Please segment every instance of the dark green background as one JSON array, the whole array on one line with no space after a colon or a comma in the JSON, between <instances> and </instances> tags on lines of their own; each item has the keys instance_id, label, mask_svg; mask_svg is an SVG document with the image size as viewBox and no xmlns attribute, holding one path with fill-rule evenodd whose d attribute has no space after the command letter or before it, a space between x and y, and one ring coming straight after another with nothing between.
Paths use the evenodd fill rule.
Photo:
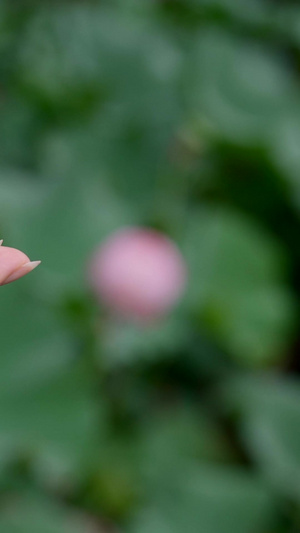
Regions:
<instances>
[{"instance_id":1,"label":"dark green background","mask_svg":"<svg viewBox=\"0 0 300 533\"><path fill-rule=\"evenodd\" d=\"M300 380L299 376L300 214L300 5L295 0L117 0L56 2L0 0L0 229L6 245L18 248L43 264L33 275L0 289L0 532L15 533L297 533L300 529ZM177 242L189 264L189 287L182 301L166 319L148 329L112 321L94 300L87 287L85 269L90 253L108 234L125 225L149 226L164 232Z\"/></svg>"}]
</instances>

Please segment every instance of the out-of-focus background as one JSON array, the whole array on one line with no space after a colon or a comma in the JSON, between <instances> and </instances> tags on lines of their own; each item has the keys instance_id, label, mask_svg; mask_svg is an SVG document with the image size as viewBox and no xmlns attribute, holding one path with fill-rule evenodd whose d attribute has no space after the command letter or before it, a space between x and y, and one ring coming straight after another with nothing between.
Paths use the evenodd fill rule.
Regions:
<instances>
[{"instance_id":1,"label":"out-of-focus background","mask_svg":"<svg viewBox=\"0 0 300 533\"><path fill-rule=\"evenodd\" d=\"M291 0L61 0L57 2L0 0L0 233L6 245L21 249L33 259L42 259L42 265L28 277L0 289L0 529L1 533L291 533L300 531L300 366L299 362L300 244L300 4ZM87 268L92 252L114 231L127 226L139 226L161 231L177 244L188 266L189 282L183 297L173 309L149 325L113 318L89 288Z\"/></svg>"}]
</instances>

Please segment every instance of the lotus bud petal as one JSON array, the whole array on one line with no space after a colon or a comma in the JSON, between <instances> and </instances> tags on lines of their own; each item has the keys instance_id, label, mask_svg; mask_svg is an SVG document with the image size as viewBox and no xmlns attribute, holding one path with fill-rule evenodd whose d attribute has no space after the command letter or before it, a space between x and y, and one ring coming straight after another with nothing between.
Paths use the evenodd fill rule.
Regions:
<instances>
[{"instance_id":1,"label":"lotus bud petal","mask_svg":"<svg viewBox=\"0 0 300 533\"><path fill-rule=\"evenodd\" d=\"M30 261L27 255L20 251L16 249L8 247L2 246L2 241L0 241L0 285L4 285L13 282L27 274L36 268L40 263L40 261Z\"/></svg>"}]
</instances>

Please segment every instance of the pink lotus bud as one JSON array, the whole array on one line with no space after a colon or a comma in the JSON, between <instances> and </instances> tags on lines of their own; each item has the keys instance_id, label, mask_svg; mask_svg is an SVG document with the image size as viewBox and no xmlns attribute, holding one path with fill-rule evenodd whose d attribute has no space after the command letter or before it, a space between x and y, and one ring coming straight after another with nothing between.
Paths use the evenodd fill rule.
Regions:
<instances>
[{"instance_id":1,"label":"pink lotus bud","mask_svg":"<svg viewBox=\"0 0 300 533\"><path fill-rule=\"evenodd\" d=\"M32 261L22 252L16 249L2 246L3 241L0 241L0 285L4 285L16 280L22 277L30 272L37 267L40 263L40 261Z\"/></svg>"},{"instance_id":2,"label":"pink lotus bud","mask_svg":"<svg viewBox=\"0 0 300 533\"><path fill-rule=\"evenodd\" d=\"M184 261L177 247L166 237L159 233L151 230L139 228L129 228L120 231L111 236L95 253L91 261L89 269L89 282L96 295L115 313L131 319L151 320L167 312L175 303L182 293L186 282L186 269Z\"/></svg>"}]
</instances>

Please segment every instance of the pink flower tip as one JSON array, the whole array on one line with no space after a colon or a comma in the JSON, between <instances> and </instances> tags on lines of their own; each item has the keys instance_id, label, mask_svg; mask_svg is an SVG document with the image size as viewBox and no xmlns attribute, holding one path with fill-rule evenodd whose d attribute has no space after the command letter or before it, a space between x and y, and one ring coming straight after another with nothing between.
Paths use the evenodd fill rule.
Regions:
<instances>
[{"instance_id":1,"label":"pink flower tip","mask_svg":"<svg viewBox=\"0 0 300 533\"><path fill-rule=\"evenodd\" d=\"M27 274L36 268L42 261L30 261L27 255L20 251L16 249L2 246L3 240L0 240L0 285L4 285L13 282Z\"/></svg>"},{"instance_id":2,"label":"pink flower tip","mask_svg":"<svg viewBox=\"0 0 300 533\"><path fill-rule=\"evenodd\" d=\"M167 313L175 304L182 294L185 287L187 276L187 269L183 257L175 244L161 233L147 229L134 227L121 230L115 233L95 251L88 268L88 281L97 298L107 305L114 314L120 315L130 320L151 321Z\"/></svg>"}]
</instances>

